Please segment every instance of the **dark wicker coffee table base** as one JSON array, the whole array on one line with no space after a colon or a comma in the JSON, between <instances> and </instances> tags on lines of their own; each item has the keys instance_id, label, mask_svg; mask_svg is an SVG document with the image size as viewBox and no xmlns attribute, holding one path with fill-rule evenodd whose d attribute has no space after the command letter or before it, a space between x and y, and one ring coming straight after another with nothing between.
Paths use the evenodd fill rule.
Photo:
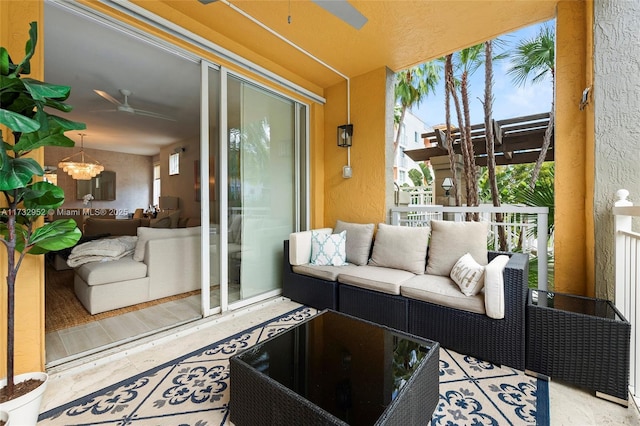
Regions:
<instances>
[{"instance_id":1,"label":"dark wicker coffee table base","mask_svg":"<svg viewBox=\"0 0 640 426\"><path fill-rule=\"evenodd\" d=\"M248 425L252 426L331 425L348 425L343 421L323 410L304 398L235 357L230 358L230 421L238 426ZM439 346L436 342L432 347L427 358L412 376L396 398L386 409L375 425L428 425L439 400Z\"/></svg>"}]
</instances>

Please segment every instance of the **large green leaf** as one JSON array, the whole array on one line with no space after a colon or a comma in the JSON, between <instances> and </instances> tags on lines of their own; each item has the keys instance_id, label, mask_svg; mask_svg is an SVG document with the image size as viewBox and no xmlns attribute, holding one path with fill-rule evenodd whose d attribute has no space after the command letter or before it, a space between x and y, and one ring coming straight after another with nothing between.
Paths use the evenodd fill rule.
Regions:
<instances>
[{"instance_id":1,"label":"large green leaf","mask_svg":"<svg viewBox=\"0 0 640 426\"><path fill-rule=\"evenodd\" d=\"M86 124L82 122L78 122L69 120L59 116L48 114L49 122L51 127L58 129L64 132L74 130L82 130L86 129Z\"/></svg>"},{"instance_id":2,"label":"large green leaf","mask_svg":"<svg viewBox=\"0 0 640 426\"><path fill-rule=\"evenodd\" d=\"M40 123L37 121L14 112L3 109L0 109L0 124L6 125L8 127L13 131L18 132L32 132L37 131L40 127Z\"/></svg>"},{"instance_id":3,"label":"large green leaf","mask_svg":"<svg viewBox=\"0 0 640 426\"><path fill-rule=\"evenodd\" d=\"M35 212L37 216L47 215L50 209L56 209L64 203L64 191L59 187L48 182L41 181L33 184L24 189L21 197L24 201L24 205L26 213Z\"/></svg>"},{"instance_id":4,"label":"large green leaf","mask_svg":"<svg viewBox=\"0 0 640 426\"><path fill-rule=\"evenodd\" d=\"M28 78L23 78L22 81L26 89L27 89L34 100L45 101L48 99L64 100L68 98L71 90L69 86L57 85L51 84Z\"/></svg>"},{"instance_id":5,"label":"large green leaf","mask_svg":"<svg viewBox=\"0 0 640 426\"><path fill-rule=\"evenodd\" d=\"M45 106L64 112L69 112L73 110L72 106L63 102L51 99L47 99Z\"/></svg>"},{"instance_id":6,"label":"large green leaf","mask_svg":"<svg viewBox=\"0 0 640 426\"><path fill-rule=\"evenodd\" d=\"M51 251L55 251L74 246L78 242L82 235L73 219L61 219L44 225L34 231L29 241L29 245L33 246L30 251L31 254L42 254Z\"/></svg>"},{"instance_id":7,"label":"large green leaf","mask_svg":"<svg viewBox=\"0 0 640 426\"><path fill-rule=\"evenodd\" d=\"M30 60L33 56L35 52L35 48L37 43L37 22L31 22L30 25L29 35L29 39L26 43L25 48L25 56L22 61L18 65L16 70L16 74L24 73L25 74L30 74Z\"/></svg>"},{"instance_id":8,"label":"large green leaf","mask_svg":"<svg viewBox=\"0 0 640 426\"><path fill-rule=\"evenodd\" d=\"M10 158L4 150L0 150L0 155L2 158L2 164L0 168L0 191L7 191L26 187L27 185L35 175L43 175L43 170L36 160L29 158Z\"/></svg>"},{"instance_id":9,"label":"large green leaf","mask_svg":"<svg viewBox=\"0 0 640 426\"><path fill-rule=\"evenodd\" d=\"M37 148L44 146L50 146L73 147L76 143L62 133L56 133L52 134L49 132L34 132L30 133L23 133L18 142L13 148L14 151L20 153L20 155Z\"/></svg>"},{"instance_id":10,"label":"large green leaf","mask_svg":"<svg viewBox=\"0 0 640 426\"><path fill-rule=\"evenodd\" d=\"M9 74L9 62L10 64L8 52L4 47L0 47L0 75L5 76Z\"/></svg>"}]
</instances>

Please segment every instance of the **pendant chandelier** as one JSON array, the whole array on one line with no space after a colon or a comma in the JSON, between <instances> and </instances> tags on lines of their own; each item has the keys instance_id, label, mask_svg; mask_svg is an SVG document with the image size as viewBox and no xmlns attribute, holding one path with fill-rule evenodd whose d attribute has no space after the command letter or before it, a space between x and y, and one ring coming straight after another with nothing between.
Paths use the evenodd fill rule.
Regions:
<instances>
[{"instance_id":1,"label":"pendant chandelier","mask_svg":"<svg viewBox=\"0 0 640 426\"><path fill-rule=\"evenodd\" d=\"M86 134L81 133L81 150L77 153L65 158L59 162L58 167L61 168L71 176L74 180L90 180L94 177L102 172L105 168L97 161L92 159L89 155L84 153L83 139ZM76 156L80 156L80 161L71 160Z\"/></svg>"}]
</instances>

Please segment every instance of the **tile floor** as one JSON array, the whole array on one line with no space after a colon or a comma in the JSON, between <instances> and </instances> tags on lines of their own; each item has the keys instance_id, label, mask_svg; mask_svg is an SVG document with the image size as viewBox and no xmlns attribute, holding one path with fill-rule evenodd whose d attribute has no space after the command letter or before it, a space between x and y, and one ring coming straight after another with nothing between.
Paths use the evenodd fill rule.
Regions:
<instances>
[{"instance_id":1,"label":"tile floor","mask_svg":"<svg viewBox=\"0 0 640 426\"><path fill-rule=\"evenodd\" d=\"M273 317L289 311L299 305L285 299L277 298L245 309L204 319L148 339L131 343L115 350L103 357L96 356L77 363L56 367L49 369L50 380L41 409L45 411L75 399L113 383L139 373L191 351L262 322ZM635 405L624 407L598 398L585 391L552 381L550 385L551 425L640 425L640 413Z\"/></svg>"}]
</instances>

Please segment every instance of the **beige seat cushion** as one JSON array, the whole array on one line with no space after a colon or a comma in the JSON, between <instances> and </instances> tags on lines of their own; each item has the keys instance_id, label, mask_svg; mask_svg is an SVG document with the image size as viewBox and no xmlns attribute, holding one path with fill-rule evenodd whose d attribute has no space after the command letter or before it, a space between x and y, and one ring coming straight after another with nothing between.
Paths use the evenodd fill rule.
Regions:
<instances>
[{"instance_id":1,"label":"beige seat cushion","mask_svg":"<svg viewBox=\"0 0 640 426\"><path fill-rule=\"evenodd\" d=\"M350 264L342 266L321 266L306 264L302 265L293 265L292 268L295 273L312 277L328 281L337 281L339 275L343 273L347 273L354 270L359 267L355 265Z\"/></svg>"},{"instance_id":2,"label":"beige seat cushion","mask_svg":"<svg viewBox=\"0 0 640 426\"><path fill-rule=\"evenodd\" d=\"M147 265L142 262L134 261L132 256L127 256L118 260L110 262L93 262L85 264L76 269L76 274L80 276L87 284L91 286L136 279L145 277L147 273Z\"/></svg>"},{"instance_id":3,"label":"beige seat cushion","mask_svg":"<svg viewBox=\"0 0 640 426\"><path fill-rule=\"evenodd\" d=\"M338 282L355 286L388 294L400 295L400 284L415 276L415 274L404 270L381 267L373 266L359 266L354 270L342 273L338 276Z\"/></svg>"},{"instance_id":4,"label":"beige seat cushion","mask_svg":"<svg viewBox=\"0 0 640 426\"><path fill-rule=\"evenodd\" d=\"M488 222L459 222L431 220L431 232L426 273L429 274L449 277L454 264L466 253L470 253L474 260L481 265L485 266L488 262L487 240L488 230Z\"/></svg>"},{"instance_id":5,"label":"beige seat cushion","mask_svg":"<svg viewBox=\"0 0 640 426\"><path fill-rule=\"evenodd\" d=\"M481 292L474 296L466 296L462 293L457 285L448 277L423 274L425 275L417 275L409 280L401 284L400 292L403 296L436 304L453 308L481 314L485 314L484 292Z\"/></svg>"}]
</instances>

